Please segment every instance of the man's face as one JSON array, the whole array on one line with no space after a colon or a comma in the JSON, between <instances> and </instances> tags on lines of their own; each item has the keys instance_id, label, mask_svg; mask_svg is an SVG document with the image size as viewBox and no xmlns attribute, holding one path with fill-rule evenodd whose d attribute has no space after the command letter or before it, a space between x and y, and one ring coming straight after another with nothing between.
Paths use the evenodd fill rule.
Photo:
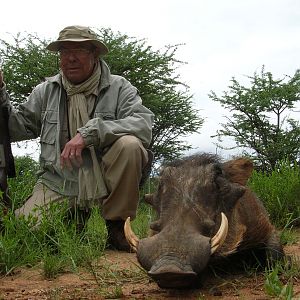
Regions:
<instances>
[{"instance_id":1,"label":"man's face","mask_svg":"<svg viewBox=\"0 0 300 300\"><path fill-rule=\"evenodd\" d=\"M63 73L69 81L73 84L79 84L83 82L88 79L91 75L93 71L95 63L97 59L95 52L93 49L91 44L87 42L65 42L59 51L60 55L60 67Z\"/></svg>"}]
</instances>

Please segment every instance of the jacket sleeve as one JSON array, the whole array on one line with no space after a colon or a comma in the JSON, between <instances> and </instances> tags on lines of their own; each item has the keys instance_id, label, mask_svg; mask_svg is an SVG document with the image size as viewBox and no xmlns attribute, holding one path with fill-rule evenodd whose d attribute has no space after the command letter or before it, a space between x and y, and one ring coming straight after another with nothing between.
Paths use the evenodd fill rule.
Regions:
<instances>
[{"instance_id":1,"label":"jacket sleeve","mask_svg":"<svg viewBox=\"0 0 300 300\"><path fill-rule=\"evenodd\" d=\"M78 129L84 139L87 146L96 146L103 148L110 145L123 135L133 135L140 139L144 146L147 148L151 142L152 134L152 128L154 116L152 112L143 105L137 89L122 77L122 84L117 88L117 92L112 92L111 97L115 97L118 99L110 99L110 101L117 102L115 114L116 118L112 120L108 120L100 117L94 118L88 121L85 126ZM109 87L113 90L116 90L115 87Z\"/></svg>"},{"instance_id":2,"label":"jacket sleeve","mask_svg":"<svg viewBox=\"0 0 300 300\"><path fill-rule=\"evenodd\" d=\"M5 85L0 91L0 101L1 105L9 107L9 127L10 137L12 142L19 141L36 138L40 135L41 122L41 101L40 92L39 86L35 88L28 98L28 101L22 104L16 109L13 108L10 102L10 98L8 94Z\"/></svg>"}]
</instances>

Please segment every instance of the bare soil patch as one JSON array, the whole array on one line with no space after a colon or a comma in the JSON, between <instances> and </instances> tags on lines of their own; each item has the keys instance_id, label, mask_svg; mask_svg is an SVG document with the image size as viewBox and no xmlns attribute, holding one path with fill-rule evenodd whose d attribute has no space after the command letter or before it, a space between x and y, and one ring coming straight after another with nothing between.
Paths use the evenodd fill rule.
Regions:
<instances>
[{"instance_id":1,"label":"bare soil patch","mask_svg":"<svg viewBox=\"0 0 300 300\"><path fill-rule=\"evenodd\" d=\"M97 262L88 268L81 269L76 272L62 274L53 280L45 279L42 273L42 269L37 267L33 268L23 268L17 271L12 275L0 278L0 300L5 299L31 299L101 299L226 299L270 299L264 290L264 277L262 273L242 274L228 275L220 277L213 276L204 280L202 288L190 290L173 290L161 289L152 281L147 276L140 268L138 264L134 253L127 253L108 250ZM285 247L286 254L293 256L300 260L300 229L298 232L298 243ZM300 282L299 278L295 278L293 287L295 299L300 299Z\"/></svg>"}]
</instances>

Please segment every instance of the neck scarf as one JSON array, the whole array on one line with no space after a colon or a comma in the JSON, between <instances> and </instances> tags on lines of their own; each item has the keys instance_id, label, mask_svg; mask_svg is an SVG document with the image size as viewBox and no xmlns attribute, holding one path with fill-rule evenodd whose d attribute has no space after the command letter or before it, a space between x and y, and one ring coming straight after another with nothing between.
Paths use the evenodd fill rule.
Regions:
<instances>
[{"instance_id":1,"label":"neck scarf","mask_svg":"<svg viewBox=\"0 0 300 300\"><path fill-rule=\"evenodd\" d=\"M71 139L77 134L77 129L84 126L89 120L87 105L87 97L93 93L96 90L100 80L101 72L101 68L98 61L91 76L83 83L76 85L70 83L62 72L62 83L67 93L69 101L69 124ZM83 165L79 167L78 174L79 194L78 192L77 204L81 207L89 208L93 206L94 201L107 195L107 192L99 164L94 147L88 147L89 155L83 155Z\"/></svg>"}]
</instances>

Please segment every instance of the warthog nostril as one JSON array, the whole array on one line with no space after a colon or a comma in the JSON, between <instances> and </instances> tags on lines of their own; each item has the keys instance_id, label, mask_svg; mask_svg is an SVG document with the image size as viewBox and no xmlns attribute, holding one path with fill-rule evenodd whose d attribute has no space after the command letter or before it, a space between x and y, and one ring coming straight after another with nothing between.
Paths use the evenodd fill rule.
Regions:
<instances>
[{"instance_id":1,"label":"warthog nostril","mask_svg":"<svg viewBox=\"0 0 300 300\"><path fill-rule=\"evenodd\" d=\"M177 266L179 265L172 264L168 264L160 267L155 270L151 269L148 273L149 276L154 279L161 288L176 288L180 289L185 288L190 288L197 285L198 281L198 277L196 273L192 271L187 271L182 269Z\"/></svg>"}]
</instances>

